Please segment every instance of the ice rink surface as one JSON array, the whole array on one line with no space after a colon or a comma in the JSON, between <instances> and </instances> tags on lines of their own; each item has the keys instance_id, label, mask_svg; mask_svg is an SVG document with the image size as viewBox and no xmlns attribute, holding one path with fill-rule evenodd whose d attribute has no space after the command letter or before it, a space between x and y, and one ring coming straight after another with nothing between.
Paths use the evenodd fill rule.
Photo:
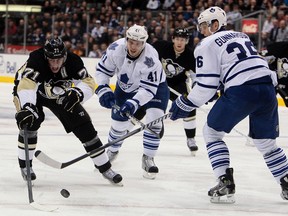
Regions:
<instances>
[{"instance_id":1,"label":"ice rink surface","mask_svg":"<svg viewBox=\"0 0 288 216\"><path fill-rule=\"evenodd\" d=\"M181 119L175 122L165 119L165 135L162 140L155 161L160 171L155 180L149 180L142 177L141 159L143 150L142 143L142 133L136 134L125 141L116 160L113 164L113 169L123 176L123 187L114 186L108 183L94 168L92 161L88 158L66 168L59 170L49 167L36 159L32 163L37 176L33 189L34 200L42 206L59 208L54 212L44 212L36 210L29 206L27 187L20 174L17 158L17 141L18 131L14 118L15 111L12 100L12 84L0 83L0 131L1 141L0 150L1 166L0 185L0 215L7 216L55 215L64 216L94 216L98 215L105 216L136 216L184 216L188 215L203 216L211 215L228 216L248 216L288 215L288 202L281 199L280 194L281 189L268 170L261 155L255 147L247 145L245 135L248 131L248 123L247 119L236 126L235 130L226 136L225 140L229 147L236 186L236 204L211 204L206 191L216 184L208 158L202 135L202 128L206 120L206 113L212 105L202 106L203 110L197 111L197 134L196 138L199 150L195 158L191 156L186 145L186 140ZM46 119L38 133L38 142L37 149L43 151L56 160L65 162L85 153L84 149L79 141L71 134L66 134L62 126L50 111L46 109ZM110 112L99 105L96 94L84 105L89 113L103 143L107 143L107 137L110 126ZM278 143L288 155L288 109L284 107L279 107L280 127L280 135ZM67 199L61 196L59 191L63 188L67 189L71 195Z\"/></svg>"}]
</instances>

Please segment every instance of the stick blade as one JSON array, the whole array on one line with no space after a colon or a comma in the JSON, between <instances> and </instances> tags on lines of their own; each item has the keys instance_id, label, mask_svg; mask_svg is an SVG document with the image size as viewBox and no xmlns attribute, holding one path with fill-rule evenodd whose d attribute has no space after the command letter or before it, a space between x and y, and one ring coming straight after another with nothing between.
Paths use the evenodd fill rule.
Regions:
<instances>
[{"instance_id":1,"label":"stick blade","mask_svg":"<svg viewBox=\"0 0 288 216\"><path fill-rule=\"evenodd\" d=\"M51 167L58 169L62 169L62 163L55 160L50 157L43 152L39 150L38 149L35 153L35 157L40 161L45 164Z\"/></svg>"},{"instance_id":2,"label":"stick blade","mask_svg":"<svg viewBox=\"0 0 288 216\"><path fill-rule=\"evenodd\" d=\"M41 205L35 202L31 202L30 205L31 206L35 209L42 211L49 212L53 212L59 209L56 207L50 207Z\"/></svg>"}]
</instances>

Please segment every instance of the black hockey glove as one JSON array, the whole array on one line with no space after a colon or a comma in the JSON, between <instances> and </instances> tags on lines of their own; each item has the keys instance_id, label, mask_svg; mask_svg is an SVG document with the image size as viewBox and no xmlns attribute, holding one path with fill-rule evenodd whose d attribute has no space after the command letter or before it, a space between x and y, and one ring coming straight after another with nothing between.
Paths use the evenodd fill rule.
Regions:
<instances>
[{"instance_id":1,"label":"black hockey glove","mask_svg":"<svg viewBox=\"0 0 288 216\"><path fill-rule=\"evenodd\" d=\"M80 88L74 87L73 88L69 88L65 90L65 93L60 96L57 100L57 104L61 105L67 112L73 112L73 110L76 104L81 103L84 97L84 95Z\"/></svg>"},{"instance_id":2,"label":"black hockey glove","mask_svg":"<svg viewBox=\"0 0 288 216\"><path fill-rule=\"evenodd\" d=\"M17 122L18 128L20 129L24 129L25 125L27 128L31 128L33 125L35 120L39 118L38 111L37 107L31 103L26 103L21 110L16 113L15 118Z\"/></svg>"},{"instance_id":3,"label":"black hockey glove","mask_svg":"<svg viewBox=\"0 0 288 216\"><path fill-rule=\"evenodd\" d=\"M111 109L115 103L115 98L114 94L109 86L110 85L104 84L106 85L102 85L98 86L98 87L95 92L99 98L99 102L101 106L106 108Z\"/></svg>"},{"instance_id":4,"label":"black hockey glove","mask_svg":"<svg viewBox=\"0 0 288 216\"><path fill-rule=\"evenodd\" d=\"M172 104L172 105L169 111L170 113L171 111L172 115L170 118L172 120L176 120L180 118L184 118L188 117L189 113L196 108L197 108L191 101L184 96L179 96Z\"/></svg>"}]
</instances>

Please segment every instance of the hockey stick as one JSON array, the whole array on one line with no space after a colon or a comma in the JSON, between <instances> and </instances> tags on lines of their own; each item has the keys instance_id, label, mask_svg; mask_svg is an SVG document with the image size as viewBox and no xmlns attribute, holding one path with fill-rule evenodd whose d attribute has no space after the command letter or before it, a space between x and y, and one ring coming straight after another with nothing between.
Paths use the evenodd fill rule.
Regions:
<instances>
[{"instance_id":1,"label":"hockey stick","mask_svg":"<svg viewBox=\"0 0 288 216\"><path fill-rule=\"evenodd\" d=\"M35 202L33 198L32 184L30 168L29 152L28 141L28 137L27 128L25 125L23 132L24 130L24 134L23 136L24 140L25 154L25 163L27 170L27 177L26 181L27 181L28 194L29 202L30 206L31 206L36 209L39 210L43 211L50 212L57 210L59 208L49 208L41 205Z\"/></svg>"},{"instance_id":2,"label":"hockey stick","mask_svg":"<svg viewBox=\"0 0 288 216\"><path fill-rule=\"evenodd\" d=\"M79 161L96 153L112 145L144 130L166 119L170 118L172 114L168 113L154 120L149 123L142 126L141 127L134 130L121 137L106 144L100 147L82 155L76 158L66 162L59 162L53 159L40 150L35 151L35 157L43 163L51 167L58 169L62 169L67 167Z\"/></svg>"},{"instance_id":3,"label":"hockey stick","mask_svg":"<svg viewBox=\"0 0 288 216\"><path fill-rule=\"evenodd\" d=\"M250 139L249 137L241 132L234 128L232 130L239 134L240 135L246 138L247 139L246 144L247 145L253 146L255 145L251 144ZM170 87L168 87L171 92L178 96L181 96L181 94L172 88ZM196 108L207 114L209 112L204 109L200 107Z\"/></svg>"},{"instance_id":4,"label":"hockey stick","mask_svg":"<svg viewBox=\"0 0 288 216\"><path fill-rule=\"evenodd\" d=\"M131 120L129 121L134 121L141 125L142 126L146 125L138 119L132 115L131 115L128 113L126 113L126 116ZM151 129L149 128L146 129L148 130L152 133L158 138L160 139L161 138L160 135ZM120 110L120 107L118 105L114 104L113 107L114 108L118 111Z\"/></svg>"}]
</instances>

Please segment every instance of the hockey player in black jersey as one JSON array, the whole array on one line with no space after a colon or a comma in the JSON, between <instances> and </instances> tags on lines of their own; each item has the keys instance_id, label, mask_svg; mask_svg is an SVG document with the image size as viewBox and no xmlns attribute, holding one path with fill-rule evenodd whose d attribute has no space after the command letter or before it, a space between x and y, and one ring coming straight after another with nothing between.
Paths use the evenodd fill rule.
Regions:
<instances>
[{"instance_id":1,"label":"hockey player in black jersey","mask_svg":"<svg viewBox=\"0 0 288 216\"><path fill-rule=\"evenodd\" d=\"M261 54L267 60L269 64L269 68L277 73L278 84L276 88L276 89L279 94L283 99L285 106L288 107L288 42L276 42L268 45L266 50L263 50Z\"/></svg>"},{"instance_id":2,"label":"hockey player in black jersey","mask_svg":"<svg viewBox=\"0 0 288 216\"><path fill-rule=\"evenodd\" d=\"M193 51L188 45L190 34L186 28L177 28L174 32L172 38L172 42L168 41L157 41L153 44L154 48L158 51L160 61L162 62L163 68L167 76L167 80L170 91L170 100L173 101L179 96L172 92L174 90L179 93L187 95L192 87L192 82L194 81L195 73L195 61ZM185 132L187 139L187 145L193 157L198 149L195 141L196 127L196 110L193 110L188 117L183 119L183 123Z\"/></svg>"},{"instance_id":3,"label":"hockey player in black jersey","mask_svg":"<svg viewBox=\"0 0 288 216\"><path fill-rule=\"evenodd\" d=\"M36 148L37 140L37 132L45 118L43 107L50 109L60 121L64 127L67 133L73 132L76 137L80 140L87 152L91 151L102 146L102 144L93 125L89 115L81 104L94 95L95 81L89 74L84 66L82 59L78 56L67 51L63 41L58 37L52 38L46 41L44 47L30 53L29 57L26 63L17 71L14 82L15 84L13 92L14 98L14 102L17 112L15 116L19 130L18 143L18 159L23 179L27 181L27 169L29 169L31 174L31 180L36 180L36 175L32 168L33 154ZM90 156L95 166L104 177L112 183L121 185L122 176L113 171L107 155L104 149L95 154ZM26 167L26 158L24 149L24 128L27 128L25 135L28 139L28 143L30 167Z\"/></svg>"}]
</instances>

